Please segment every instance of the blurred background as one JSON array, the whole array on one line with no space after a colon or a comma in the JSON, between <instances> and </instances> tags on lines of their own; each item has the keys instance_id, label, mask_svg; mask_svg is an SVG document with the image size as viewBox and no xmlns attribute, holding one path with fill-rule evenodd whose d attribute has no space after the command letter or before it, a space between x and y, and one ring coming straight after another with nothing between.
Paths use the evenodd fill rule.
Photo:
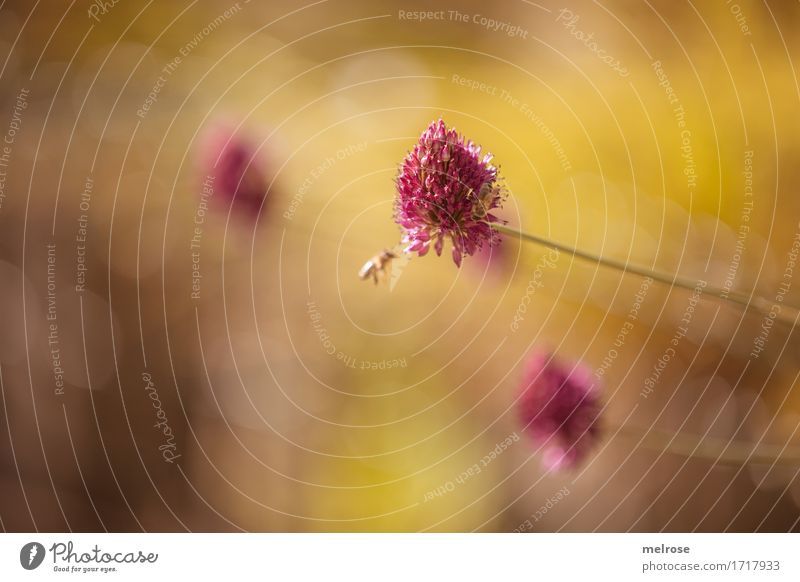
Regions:
<instances>
[{"instance_id":1,"label":"blurred background","mask_svg":"<svg viewBox=\"0 0 800 582\"><path fill-rule=\"evenodd\" d=\"M686 320L692 294L560 256L549 262L546 249L510 240L456 268L448 254L397 262L390 277L377 286L356 276L365 260L400 240L393 217L394 179L399 164L428 123L440 117L494 154L509 193L502 217L518 227L582 249L800 306L800 281L793 281L800 216L798 37L800 6L795 2L487 2L287 1L72 2L7 0L0 5L0 445L0 524L5 531L784 531L800 529L798 345L790 326L704 297ZM538 347L587 365L604 384L604 437L586 463L572 472L547 473L540 467L541 453L524 435L515 409L525 357ZM215 130L242 140L265 196L254 204L233 204L206 188ZM732 463L653 450L640 436L654 432L794 454L776 464Z\"/></svg>"}]
</instances>

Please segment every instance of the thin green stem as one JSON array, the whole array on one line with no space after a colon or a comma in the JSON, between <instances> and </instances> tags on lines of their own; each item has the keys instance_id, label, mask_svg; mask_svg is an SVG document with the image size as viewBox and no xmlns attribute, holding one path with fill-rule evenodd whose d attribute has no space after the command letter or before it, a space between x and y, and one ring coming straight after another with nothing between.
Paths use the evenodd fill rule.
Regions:
<instances>
[{"instance_id":1,"label":"thin green stem","mask_svg":"<svg viewBox=\"0 0 800 582\"><path fill-rule=\"evenodd\" d=\"M604 257L591 253L504 225L496 223L491 223L492 227L501 232L518 238L524 241L549 247L587 261L620 271L652 279L672 287L677 287L715 297L728 302L737 304L745 309L753 309L774 319L782 321L794 327L800 316L800 309L783 303L772 302L762 297L724 289L710 285L704 280L700 279L694 280L675 275L662 273L649 268Z\"/></svg>"},{"instance_id":2,"label":"thin green stem","mask_svg":"<svg viewBox=\"0 0 800 582\"><path fill-rule=\"evenodd\" d=\"M712 437L699 437L699 436L653 429L643 430L630 427L620 427L618 434L632 440L638 440L641 446L654 451L663 451L668 453L691 458L699 458L721 464L732 465L756 464L763 465L800 465L800 449L771 444L752 444Z\"/></svg>"}]
</instances>

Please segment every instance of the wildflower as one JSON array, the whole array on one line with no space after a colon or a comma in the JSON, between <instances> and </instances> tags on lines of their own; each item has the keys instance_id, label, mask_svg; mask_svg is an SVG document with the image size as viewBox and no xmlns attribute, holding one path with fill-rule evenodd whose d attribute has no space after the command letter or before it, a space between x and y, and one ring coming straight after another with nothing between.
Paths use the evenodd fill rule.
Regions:
<instances>
[{"instance_id":1,"label":"wildflower","mask_svg":"<svg viewBox=\"0 0 800 582\"><path fill-rule=\"evenodd\" d=\"M251 214L257 215L260 211L268 190L266 174L258 158L256 144L247 136L235 131L229 125L219 124L209 129L201 139L198 158L202 170L206 175L206 180L212 184L214 194L220 201Z\"/></svg>"},{"instance_id":2,"label":"wildflower","mask_svg":"<svg viewBox=\"0 0 800 582\"><path fill-rule=\"evenodd\" d=\"M491 165L492 154L481 155L481 148L457 133L456 129L448 129L441 119L429 126L421 136L419 142L404 160L397 181L398 194L395 209L395 220L405 231L402 241L406 252L425 256L432 244L438 256L442 254L445 239L449 238L453 244L452 256L456 265L460 266L463 255L472 255L485 244L493 245L499 242L499 234L490 224L499 220L491 211L501 207L504 197L503 188L496 183L498 178L497 168Z\"/></svg>"},{"instance_id":3,"label":"wildflower","mask_svg":"<svg viewBox=\"0 0 800 582\"><path fill-rule=\"evenodd\" d=\"M591 372L580 365L569 366L557 361L549 353L534 353L527 363L519 406L519 412L525 431L536 444L544 447L543 465L550 470L571 468L582 462L599 438L600 432L599 422L600 408L599 391L592 379Z\"/></svg>"}]
</instances>

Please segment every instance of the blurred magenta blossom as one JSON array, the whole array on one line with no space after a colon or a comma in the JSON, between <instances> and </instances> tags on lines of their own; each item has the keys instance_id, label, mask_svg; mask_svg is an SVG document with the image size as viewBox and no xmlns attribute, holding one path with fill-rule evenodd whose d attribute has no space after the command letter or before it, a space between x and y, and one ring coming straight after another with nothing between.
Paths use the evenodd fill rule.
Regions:
<instances>
[{"instance_id":1,"label":"blurred magenta blossom","mask_svg":"<svg viewBox=\"0 0 800 582\"><path fill-rule=\"evenodd\" d=\"M600 437L599 419L601 408L598 385L593 381L591 372L580 364L568 364L559 361L551 354L544 352L533 352L526 365L519 403L519 417L524 424L523 429L535 444L544 448L543 465L550 470L568 469L580 464L587 456Z\"/></svg>"},{"instance_id":2,"label":"blurred magenta blossom","mask_svg":"<svg viewBox=\"0 0 800 582\"><path fill-rule=\"evenodd\" d=\"M197 157L200 171L204 173L206 182L213 184L214 199L226 208L230 207L257 218L267 195L268 185L266 169L258 154L258 144L254 138L240 129L236 130L233 125L223 122L214 122L200 137Z\"/></svg>"}]
</instances>

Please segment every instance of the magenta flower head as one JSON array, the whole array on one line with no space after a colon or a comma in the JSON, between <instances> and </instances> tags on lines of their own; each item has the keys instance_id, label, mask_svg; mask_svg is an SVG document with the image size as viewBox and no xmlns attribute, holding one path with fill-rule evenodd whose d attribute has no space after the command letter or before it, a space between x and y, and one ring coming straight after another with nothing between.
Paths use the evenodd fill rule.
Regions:
<instances>
[{"instance_id":1,"label":"magenta flower head","mask_svg":"<svg viewBox=\"0 0 800 582\"><path fill-rule=\"evenodd\" d=\"M198 151L198 160L200 171L204 173L203 191L209 188L217 202L243 211L248 214L257 215L267 194L268 184L264 167L259 158L255 140L240 131L236 131L233 126L225 123L217 123L208 129L200 139Z\"/></svg>"},{"instance_id":2,"label":"magenta flower head","mask_svg":"<svg viewBox=\"0 0 800 582\"><path fill-rule=\"evenodd\" d=\"M544 447L543 465L549 470L570 469L583 461L600 437L599 419L601 408L598 386L593 382L591 371L580 365L570 366L557 361L550 353L533 353L527 364L519 404L520 419L524 424L524 430L536 444Z\"/></svg>"},{"instance_id":3,"label":"magenta flower head","mask_svg":"<svg viewBox=\"0 0 800 582\"><path fill-rule=\"evenodd\" d=\"M425 256L432 243L437 254L441 255L446 238L450 238L453 246L453 259L459 267L463 255L472 255L485 244L491 245L499 243L499 233L490 224L500 220L491 212L501 206L505 195L502 187L497 184L498 171L491 163L491 154L481 155L481 148L451 129L440 119L429 126L421 136L419 142L403 161L397 181L398 194L395 209L395 220L405 231L402 241L406 252Z\"/></svg>"}]
</instances>

